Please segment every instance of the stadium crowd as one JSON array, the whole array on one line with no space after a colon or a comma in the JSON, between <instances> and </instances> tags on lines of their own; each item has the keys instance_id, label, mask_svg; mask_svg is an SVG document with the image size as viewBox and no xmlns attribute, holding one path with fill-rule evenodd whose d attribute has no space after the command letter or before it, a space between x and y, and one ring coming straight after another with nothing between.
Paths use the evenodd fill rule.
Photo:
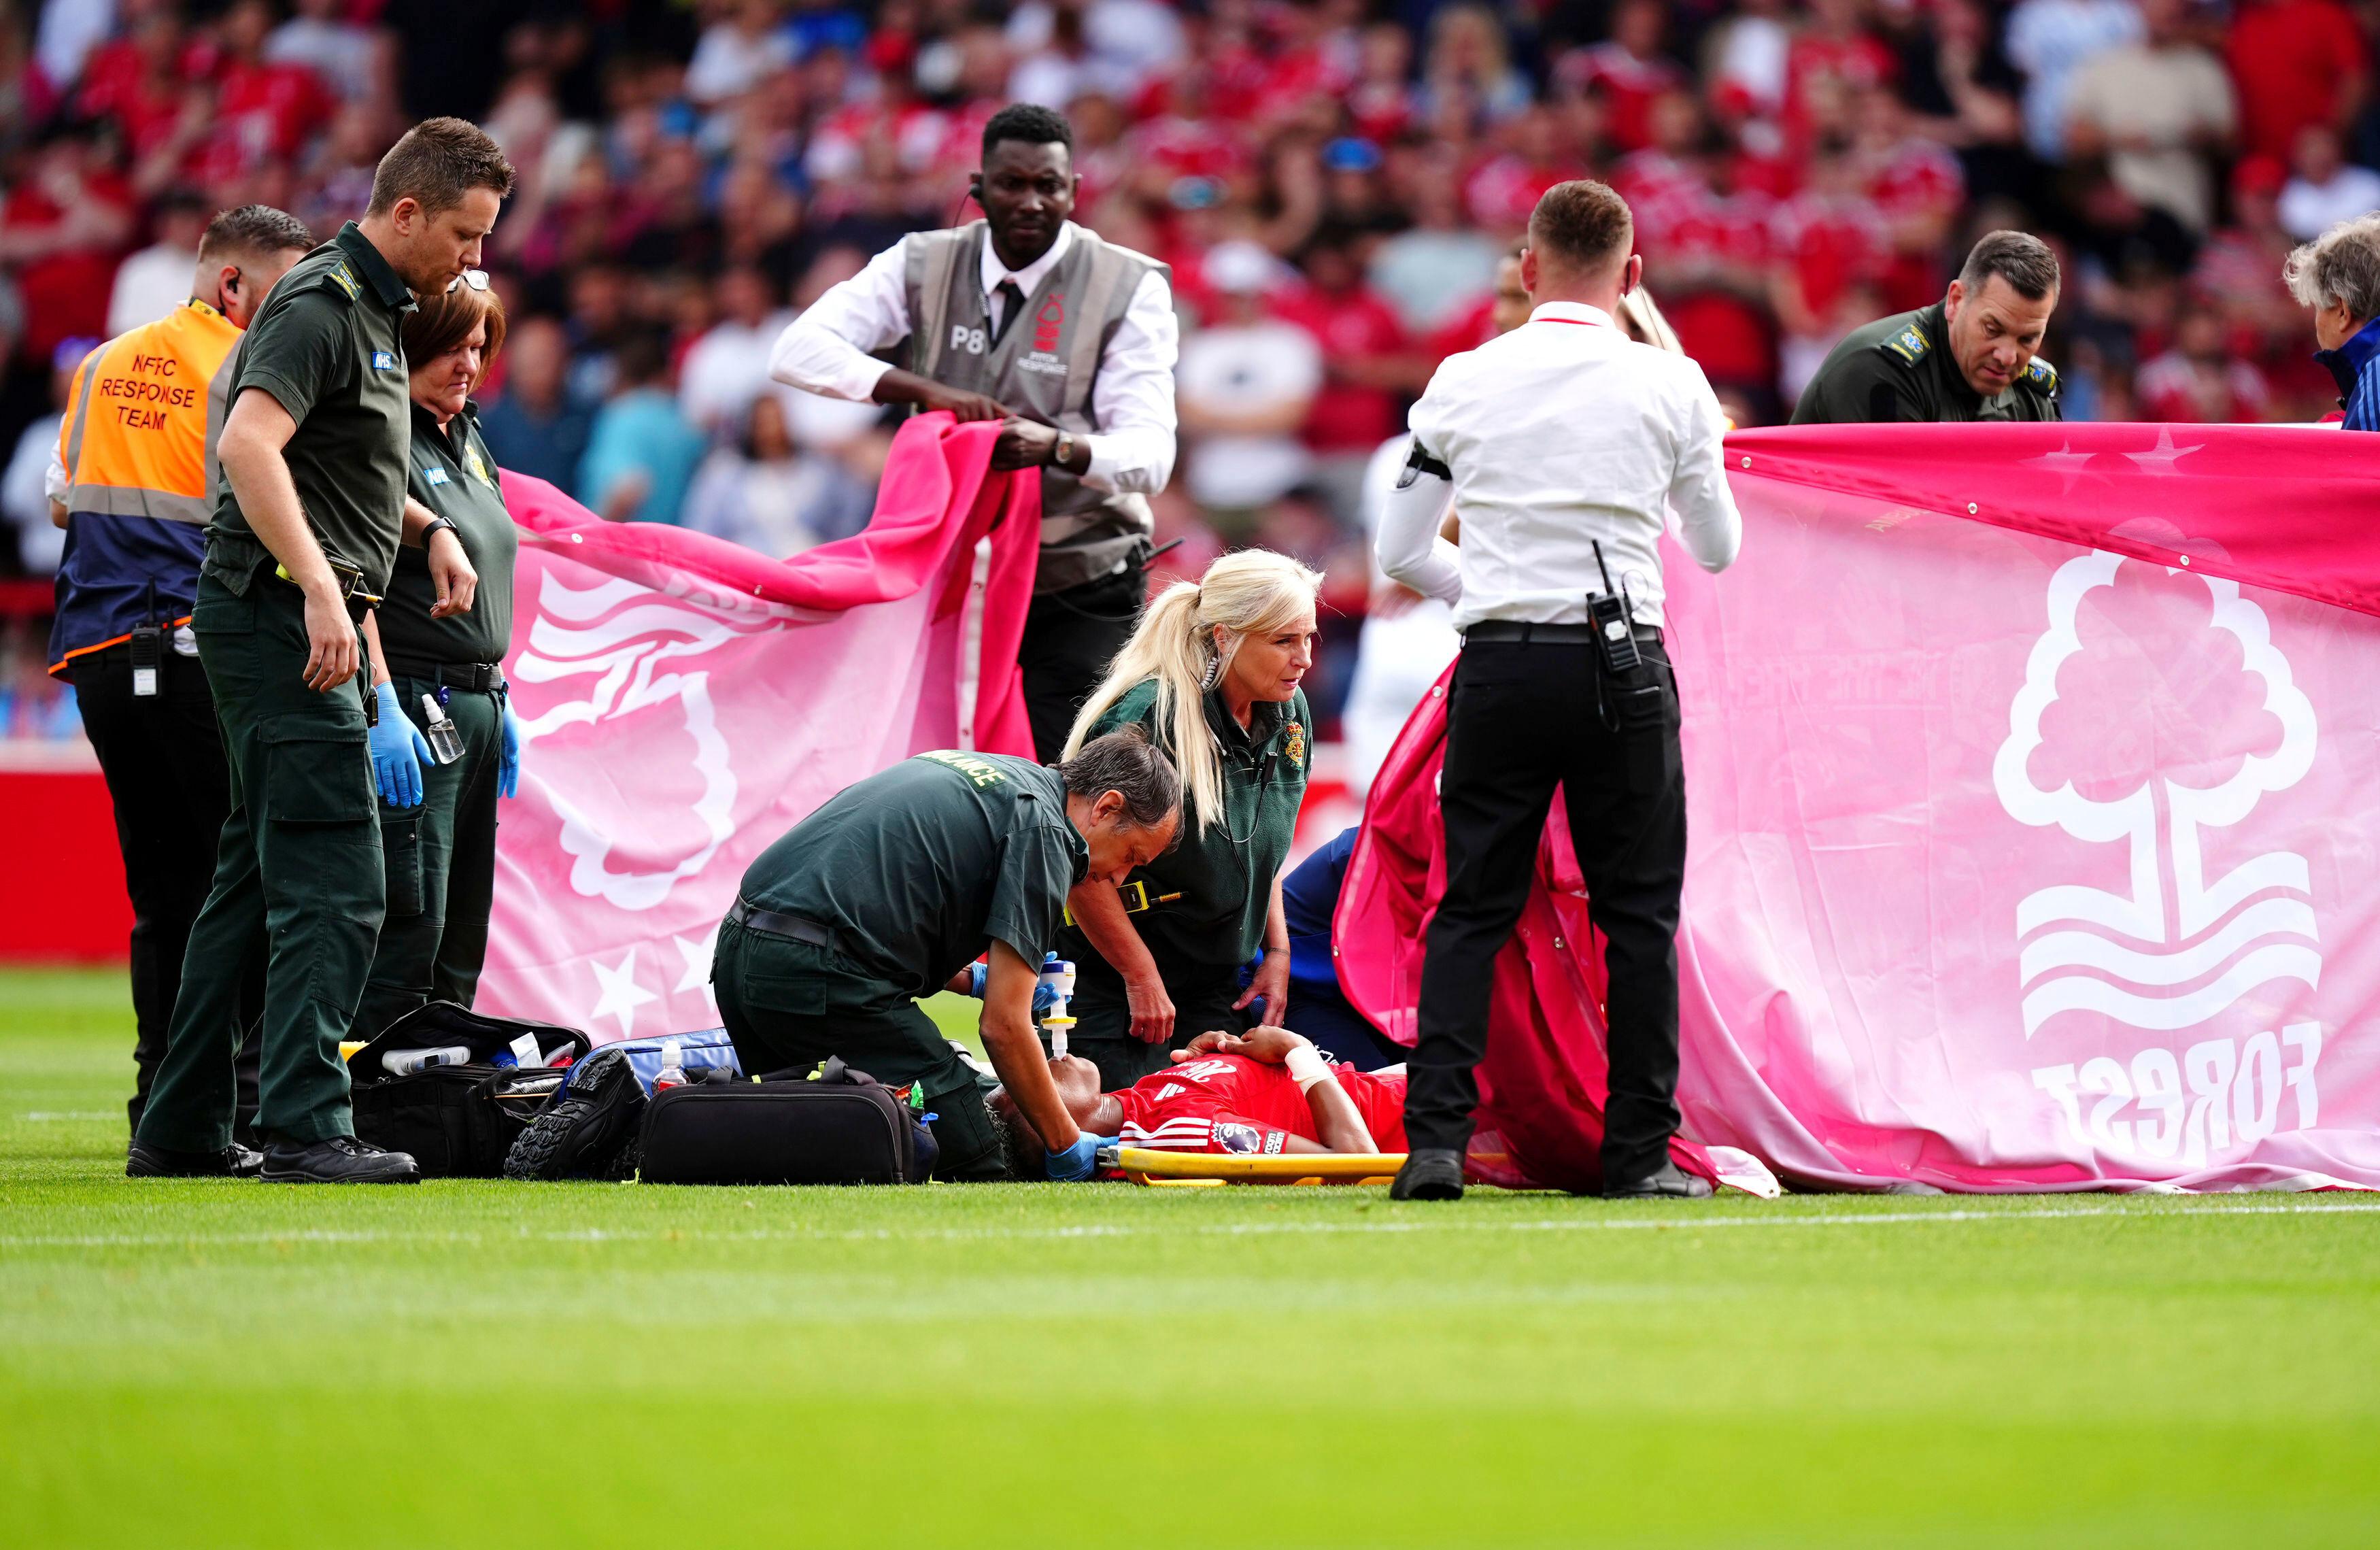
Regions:
<instances>
[{"instance_id":1,"label":"stadium crowd","mask_svg":"<svg viewBox=\"0 0 2380 1550\"><path fill-rule=\"evenodd\" d=\"M1978 233L2007 226L2048 237L2070 277L2050 336L2068 419L2210 421L2318 418L2336 398L2279 274L2292 243L2380 203L2380 119L2369 60L2380 9L2328 0L1509 0L1505 5L1350 0L1027 0L1013 6L951 0L698 0L698 4L273 0L0 2L0 453L9 448L0 565L36 579L56 562L40 478L65 381L92 343L178 304L208 215L252 201L293 211L323 238L361 209L376 160L415 117L450 112L484 123L520 174L487 259L513 327L483 400L485 437L504 467L551 479L610 518L685 523L783 555L862 526L892 431L887 412L771 384L768 351L792 316L904 233L957 220L987 116L1009 99L1059 105L1075 126L1086 226L1171 264L1184 324L1177 384L1184 447L1172 488L1155 502L1163 575L1196 575L1226 546L1256 541L1325 570L1324 645L1310 689L1327 730L1347 680L1371 581L1356 505L1364 467L1442 358L1482 338L1499 262L1545 189L1580 175L1609 178L1632 202L1650 287L1738 424L1780 422L1826 351L1852 326L1933 299ZM11 734L71 725L42 672L41 622L22 602L10 616L0 698Z\"/></svg>"}]
</instances>

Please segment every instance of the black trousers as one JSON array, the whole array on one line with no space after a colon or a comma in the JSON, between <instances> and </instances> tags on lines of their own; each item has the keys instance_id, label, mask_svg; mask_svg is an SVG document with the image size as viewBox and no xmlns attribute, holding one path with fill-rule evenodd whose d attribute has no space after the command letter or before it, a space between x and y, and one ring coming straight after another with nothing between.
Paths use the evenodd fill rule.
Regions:
<instances>
[{"instance_id":1,"label":"black trousers","mask_svg":"<svg viewBox=\"0 0 2380 1550\"><path fill-rule=\"evenodd\" d=\"M1146 592L1146 574L1140 563L1131 563L1120 573L1063 591L1037 594L1031 601L1017 655L1037 758L1047 764L1057 762L1078 711L1136 626Z\"/></svg>"},{"instance_id":2,"label":"black trousers","mask_svg":"<svg viewBox=\"0 0 2380 1550\"><path fill-rule=\"evenodd\" d=\"M1475 1068L1486 1051L1494 963L1524 905L1550 801L1559 784L1589 899L1590 921L1607 944L1609 1086L1601 1163L1606 1184L1635 1182L1658 1169L1679 1122L1676 934L1687 830L1674 674L1650 630L1638 632L1646 665L1620 678L1602 676L1592 646L1487 641L1464 647L1453 678L1439 802L1446 837L1447 889L1428 931L1406 1108L1407 1137L1412 1147L1462 1148L1469 1140L1477 1096Z\"/></svg>"},{"instance_id":3,"label":"black trousers","mask_svg":"<svg viewBox=\"0 0 2380 1550\"><path fill-rule=\"evenodd\" d=\"M128 1103L129 1123L136 1131L165 1044L191 926L207 897L215 867L217 842L230 806L228 772L206 672L198 659L165 651L154 696L135 696L128 647L119 645L77 657L69 669L83 723L110 792L134 922L129 938L129 977L136 1027L136 1091ZM236 1061L237 1131L247 1132L257 1106L259 1018L263 981L259 968L242 992L243 1026L249 1029Z\"/></svg>"}]
</instances>

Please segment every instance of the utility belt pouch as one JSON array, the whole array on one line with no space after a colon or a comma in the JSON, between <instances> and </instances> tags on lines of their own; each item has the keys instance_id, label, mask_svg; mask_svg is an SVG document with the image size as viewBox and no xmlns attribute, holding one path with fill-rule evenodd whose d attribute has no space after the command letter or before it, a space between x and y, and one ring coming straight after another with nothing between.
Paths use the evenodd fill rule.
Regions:
<instances>
[{"instance_id":1,"label":"utility belt pouch","mask_svg":"<svg viewBox=\"0 0 2380 1550\"><path fill-rule=\"evenodd\" d=\"M922 1184L932 1173L934 1144L921 1115L902 1094L832 1058L816 1078L697 1083L659 1092L646 1107L640 1137L640 1178L650 1183L754 1185Z\"/></svg>"},{"instance_id":2,"label":"utility belt pouch","mask_svg":"<svg viewBox=\"0 0 2380 1550\"><path fill-rule=\"evenodd\" d=\"M139 627L130 631L128 641L132 673L132 692L135 697L155 697L159 692L159 677L165 648L166 626L151 624Z\"/></svg>"}]
</instances>

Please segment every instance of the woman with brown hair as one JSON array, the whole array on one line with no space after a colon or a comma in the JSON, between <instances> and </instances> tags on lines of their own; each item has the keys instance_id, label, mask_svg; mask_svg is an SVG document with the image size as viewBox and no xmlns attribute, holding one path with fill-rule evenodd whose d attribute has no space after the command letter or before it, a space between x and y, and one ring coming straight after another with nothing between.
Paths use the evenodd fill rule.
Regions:
<instances>
[{"instance_id":1,"label":"woman with brown hair","mask_svg":"<svg viewBox=\"0 0 2380 1550\"><path fill-rule=\"evenodd\" d=\"M435 998L471 1005L484 958L493 883L497 799L516 794L520 742L501 665L509 647L516 536L470 395L503 345L504 308L480 271L470 271L447 293L424 299L402 326L413 414L407 494L453 527L478 575L476 592L465 608L440 599L420 548L402 547L383 601L364 623L379 717L370 736L386 871L387 912L352 1036L368 1039L406 1012Z\"/></svg>"}]
</instances>

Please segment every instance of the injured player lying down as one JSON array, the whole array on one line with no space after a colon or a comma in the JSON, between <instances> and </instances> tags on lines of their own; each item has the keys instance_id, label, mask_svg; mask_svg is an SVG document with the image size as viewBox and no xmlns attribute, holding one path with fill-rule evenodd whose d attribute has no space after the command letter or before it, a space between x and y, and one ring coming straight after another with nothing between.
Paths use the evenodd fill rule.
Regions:
<instances>
[{"instance_id":1,"label":"injured player lying down","mask_svg":"<svg viewBox=\"0 0 2380 1550\"><path fill-rule=\"evenodd\" d=\"M1245 1036L1214 1031L1201 1034L1172 1056L1175 1064L1120 1091L1100 1092L1095 1064L1067 1056L1050 1061L1050 1074L1062 1101L1083 1133L1116 1137L1123 1146L1195 1153L1242 1154L1402 1153L1405 1148L1402 1111L1406 1083L1402 1066L1366 1073L1328 1060L1307 1039L1282 1027L1259 1027ZM1007 1150L1012 1176L1030 1180L1044 1178L1043 1154L1031 1127L1020 1119L1003 1090L994 1092L988 1104Z\"/></svg>"}]
</instances>

